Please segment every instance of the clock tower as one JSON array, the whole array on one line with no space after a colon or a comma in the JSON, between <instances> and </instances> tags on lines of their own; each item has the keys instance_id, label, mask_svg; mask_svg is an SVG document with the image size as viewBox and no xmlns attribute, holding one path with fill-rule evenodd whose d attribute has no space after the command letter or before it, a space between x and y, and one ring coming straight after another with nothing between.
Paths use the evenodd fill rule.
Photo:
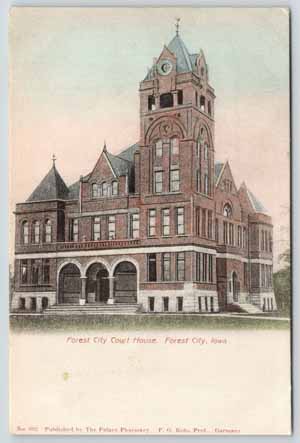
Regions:
<instances>
[{"instance_id":1,"label":"clock tower","mask_svg":"<svg viewBox=\"0 0 300 443\"><path fill-rule=\"evenodd\" d=\"M176 29L176 34L169 44L163 47L161 54L154 61L144 80L140 84L140 135L141 177L140 190L141 196L157 194L176 193L183 193L186 197L197 194L201 195L206 199L212 199L214 194L214 90L209 84L208 67L202 50L197 53L189 53L183 41L180 36L177 22Z\"/></svg>"}]
</instances>

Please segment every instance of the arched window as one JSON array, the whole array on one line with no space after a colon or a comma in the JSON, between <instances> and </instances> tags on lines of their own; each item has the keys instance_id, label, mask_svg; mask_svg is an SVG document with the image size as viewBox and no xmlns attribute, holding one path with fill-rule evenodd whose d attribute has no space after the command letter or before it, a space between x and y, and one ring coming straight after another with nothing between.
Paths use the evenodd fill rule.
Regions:
<instances>
[{"instance_id":1,"label":"arched window","mask_svg":"<svg viewBox=\"0 0 300 443\"><path fill-rule=\"evenodd\" d=\"M206 142L204 145L204 160L207 160L208 158L208 145Z\"/></svg>"},{"instance_id":2,"label":"arched window","mask_svg":"<svg viewBox=\"0 0 300 443\"><path fill-rule=\"evenodd\" d=\"M200 137L197 141L196 149L197 157L199 157L201 160L201 142Z\"/></svg>"},{"instance_id":3,"label":"arched window","mask_svg":"<svg viewBox=\"0 0 300 443\"><path fill-rule=\"evenodd\" d=\"M97 183L93 183L92 186L92 198L98 198L99 196L99 187Z\"/></svg>"},{"instance_id":4,"label":"arched window","mask_svg":"<svg viewBox=\"0 0 300 443\"><path fill-rule=\"evenodd\" d=\"M162 140L158 140L157 142L156 140L155 147L155 156L158 157L162 157L163 153L163 147Z\"/></svg>"},{"instance_id":5,"label":"arched window","mask_svg":"<svg viewBox=\"0 0 300 443\"><path fill-rule=\"evenodd\" d=\"M178 155L179 153L179 139L176 137L175 137L171 139L171 151L172 155Z\"/></svg>"},{"instance_id":6,"label":"arched window","mask_svg":"<svg viewBox=\"0 0 300 443\"><path fill-rule=\"evenodd\" d=\"M108 195L108 187L106 182L103 182L101 188L102 186L102 196L105 197Z\"/></svg>"},{"instance_id":7,"label":"arched window","mask_svg":"<svg viewBox=\"0 0 300 443\"><path fill-rule=\"evenodd\" d=\"M201 95L200 100L200 109L201 111L205 111L205 97Z\"/></svg>"},{"instance_id":8,"label":"arched window","mask_svg":"<svg viewBox=\"0 0 300 443\"><path fill-rule=\"evenodd\" d=\"M47 243L51 243L52 241L52 227L51 220L47 219L45 222L45 242Z\"/></svg>"},{"instance_id":9,"label":"arched window","mask_svg":"<svg viewBox=\"0 0 300 443\"><path fill-rule=\"evenodd\" d=\"M208 113L211 117L212 112L211 103L211 101L208 101Z\"/></svg>"},{"instance_id":10,"label":"arched window","mask_svg":"<svg viewBox=\"0 0 300 443\"><path fill-rule=\"evenodd\" d=\"M36 244L40 243L40 225L39 221L34 221L33 226L33 243L37 243Z\"/></svg>"},{"instance_id":11,"label":"arched window","mask_svg":"<svg viewBox=\"0 0 300 443\"><path fill-rule=\"evenodd\" d=\"M117 181L113 181L112 184L112 195L118 195L118 183Z\"/></svg>"},{"instance_id":12,"label":"arched window","mask_svg":"<svg viewBox=\"0 0 300 443\"><path fill-rule=\"evenodd\" d=\"M171 93L166 93L161 95L160 96L160 108L174 107L173 106L173 94Z\"/></svg>"},{"instance_id":13,"label":"arched window","mask_svg":"<svg viewBox=\"0 0 300 443\"><path fill-rule=\"evenodd\" d=\"M22 224L22 240L23 244L28 244L29 242L29 225L27 221L24 221Z\"/></svg>"},{"instance_id":14,"label":"arched window","mask_svg":"<svg viewBox=\"0 0 300 443\"><path fill-rule=\"evenodd\" d=\"M232 215L232 209L230 204L228 203L227 202L224 206L223 210L223 214L225 217L230 218Z\"/></svg>"}]
</instances>

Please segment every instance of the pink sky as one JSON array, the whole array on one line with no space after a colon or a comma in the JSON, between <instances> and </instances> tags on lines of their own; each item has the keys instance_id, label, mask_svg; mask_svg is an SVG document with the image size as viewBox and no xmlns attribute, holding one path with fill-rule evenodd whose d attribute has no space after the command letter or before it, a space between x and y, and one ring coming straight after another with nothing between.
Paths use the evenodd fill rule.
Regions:
<instances>
[{"instance_id":1,"label":"pink sky","mask_svg":"<svg viewBox=\"0 0 300 443\"><path fill-rule=\"evenodd\" d=\"M181 9L160 9L108 10L26 8L26 12L14 9L11 15L10 129L10 203L12 212L16 202L24 201L51 167L51 157L54 152L58 158L57 166L66 183L70 184L92 169L102 149L104 138L113 153L139 140L139 118L138 87L154 57L158 56L164 44L169 42L174 34L173 24L175 16L181 16L181 35L191 53L204 49L210 72L210 80L217 94L215 117L216 130L215 147L217 160L229 160L237 185L244 181L269 211L274 223L274 253L276 267L278 254L289 245L289 90L288 17L284 9ZM14 219L12 214L10 218L11 233L10 244L12 248Z\"/></svg>"}]
</instances>

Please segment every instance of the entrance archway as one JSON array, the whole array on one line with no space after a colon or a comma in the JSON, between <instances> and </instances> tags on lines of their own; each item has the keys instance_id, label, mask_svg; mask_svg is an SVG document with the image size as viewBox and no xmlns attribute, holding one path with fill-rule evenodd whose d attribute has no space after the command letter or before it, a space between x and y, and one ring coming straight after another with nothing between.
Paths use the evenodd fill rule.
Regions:
<instances>
[{"instance_id":1,"label":"entrance archway","mask_svg":"<svg viewBox=\"0 0 300 443\"><path fill-rule=\"evenodd\" d=\"M235 271L232 274L232 282L233 300L234 302L238 302L239 290L239 283L237 275Z\"/></svg>"},{"instance_id":2,"label":"entrance archway","mask_svg":"<svg viewBox=\"0 0 300 443\"><path fill-rule=\"evenodd\" d=\"M114 271L114 298L117 303L137 303L137 271L135 266L132 262L124 261L119 263L116 267Z\"/></svg>"},{"instance_id":3,"label":"entrance archway","mask_svg":"<svg viewBox=\"0 0 300 443\"><path fill-rule=\"evenodd\" d=\"M109 297L109 280L108 278L109 274L105 266L101 263L96 262L90 265L88 269L86 274L87 278L87 299L88 303L106 303Z\"/></svg>"},{"instance_id":4,"label":"entrance archway","mask_svg":"<svg viewBox=\"0 0 300 443\"><path fill-rule=\"evenodd\" d=\"M67 263L61 270L59 276L59 286L58 303L77 304L79 303L81 288L80 270L76 265L72 263Z\"/></svg>"}]
</instances>

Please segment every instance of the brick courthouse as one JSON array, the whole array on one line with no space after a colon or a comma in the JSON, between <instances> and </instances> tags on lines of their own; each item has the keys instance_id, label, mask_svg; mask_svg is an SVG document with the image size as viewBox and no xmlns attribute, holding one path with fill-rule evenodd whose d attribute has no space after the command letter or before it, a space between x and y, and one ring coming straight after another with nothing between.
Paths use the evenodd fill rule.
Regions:
<instances>
[{"instance_id":1,"label":"brick courthouse","mask_svg":"<svg viewBox=\"0 0 300 443\"><path fill-rule=\"evenodd\" d=\"M140 85L140 140L118 154L111 154L105 145L92 171L68 188L58 171L54 161L51 169L26 202L16 204L15 265L15 289L12 302L12 311L43 311L47 314L84 311L93 313L110 312L215 312L227 310L254 312L277 310L272 284L272 222L266 211L244 183L237 189L229 164L216 162L214 140L214 90L209 83L208 69L203 52L196 54L189 53L177 31L175 37L163 50Z\"/></svg>"}]
</instances>

